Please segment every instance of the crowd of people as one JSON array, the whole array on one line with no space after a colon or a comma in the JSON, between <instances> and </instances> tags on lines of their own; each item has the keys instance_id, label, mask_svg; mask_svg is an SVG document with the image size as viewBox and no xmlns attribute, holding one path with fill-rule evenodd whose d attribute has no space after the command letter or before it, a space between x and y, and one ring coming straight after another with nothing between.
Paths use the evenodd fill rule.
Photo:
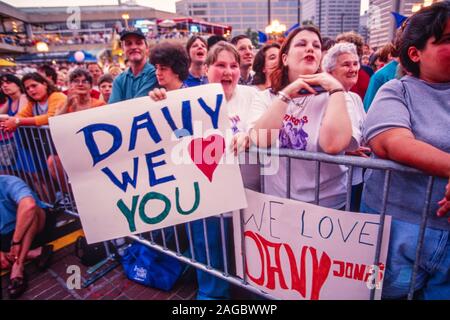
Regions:
<instances>
[{"instance_id":1,"label":"crowd of people","mask_svg":"<svg viewBox=\"0 0 450 320\"><path fill-rule=\"evenodd\" d=\"M173 42L161 42L150 50L144 34L138 29L125 29L119 37L129 66L117 75L104 74L104 70L96 63L71 70L65 83L58 79L60 70L52 72L43 68L19 78L10 73L0 75L0 87L5 98L0 109L0 136L2 145L7 145L18 127L47 125L50 117L145 96L156 101L165 99L168 91L219 82L223 89L226 107L234 135L232 146L236 155L254 145L264 148L271 147L393 160L434 176L423 250L415 283L416 297L427 299L450 299L450 207L450 105L450 3L441 2L422 9L406 20L398 31L394 41L374 53L355 32L343 33L335 39L323 39L319 30L313 26L303 26L292 31L283 42L266 44L255 53L251 40L242 34L228 42L214 36L207 40L198 36L190 37L185 47ZM408 173L393 172L385 211L392 216L391 235L382 295L387 299L402 299L408 294L427 185L426 177ZM346 206L346 180L352 179L351 209L356 212L379 214L383 211L382 190L386 172L378 170L354 170L351 178L344 166L323 163L321 167L319 205L341 210ZM259 176L258 168L242 163L241 172L245 187L259 191L260 179L265 179L266 193L286 198L286 184L290 183L290 198L312 203L315 198L315 167L309 161L280 159L280 167L274 175ZM2 247L2 268L12 267L9 293L16 297L24 282L23 262L29 252L29 239L21 231L20 200L15 191L20 182L9 176L1 176L0 198L13 200L6 211L9 215L8 225L0 224L0 235L12 239L10 246ZM206 246L210 249L209 257L212 268L223 268L219 217L206 218L208 246L204 243L203 221L192 222L189 234L193 239L196 261L206 263ZM199 299L231 299L229 283L199 269L197 273ZM45 159L53 179L63 178L63 168L58 156L54 154ZM43 229L42 212L34 205L35 225L33 236ZM48 250L41 250L32 257L45 255ZM15 170L30 170L40 177L33 168L15 168ZM291 166L291 177L286 177L287 165ZM38 197L27 192L28 198L38 201ZM0 165L8 166L8 159L3 159ZM2 187L11 184L11 190ZM12 214L15 205L18 214Z\"/></svg>"},{"instance_id":2,"label":"crowd of people","mask_svg":"<svg viewBox=\"0 0 450 320\"><path fill-rule=\"evenodd\" d=\"M109 44L118 37L118 31L117 33L110 31L106 32L102 31L91 31L87 30L79 34L66 33L56 34L47 34L42 32L36 33L30 38L24 35L0 35L0 43L4 43L10 45L24 47L35 47L38 43L43 42L50 46L75 45L98 44ZM156 30L149 30L146 34L147 41L156 43L168 39L178 39L185 40L191 37L193 34L192 32L180 31L175 28L169 28L171 29L158 31ZM118 28L113 28L117 30Z\"/></svg>"}]
</instances>

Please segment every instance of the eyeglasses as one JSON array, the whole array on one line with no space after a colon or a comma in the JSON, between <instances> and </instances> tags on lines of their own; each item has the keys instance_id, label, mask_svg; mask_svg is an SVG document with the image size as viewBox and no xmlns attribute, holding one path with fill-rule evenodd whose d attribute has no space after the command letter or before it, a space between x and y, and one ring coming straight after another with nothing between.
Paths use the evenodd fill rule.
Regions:
<instances>
[{"instance_id":1,"label":"eyeglasses","mask_svg":"<svg viewBox=\"0 0 450 320\"><path fill-rule=\"evenodd\" d=\"M86 79L82 80L79 80L75 79L71 81L71 83L76 84L82 84L87 85L85 84L89 84L91 83L87 80Z\"/></svg>"}]
</instances>

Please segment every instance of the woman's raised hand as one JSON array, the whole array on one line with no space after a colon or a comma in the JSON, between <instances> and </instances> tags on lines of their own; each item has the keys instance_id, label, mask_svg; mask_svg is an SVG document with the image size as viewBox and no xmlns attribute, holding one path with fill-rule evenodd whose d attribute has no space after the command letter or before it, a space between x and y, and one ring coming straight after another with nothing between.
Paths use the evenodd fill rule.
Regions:
<instances>
[{"instance_id":1,"label":"woman's raised hand","mask_svg":"<svg viewBox=\"0 0 450 320\"><path fill-rule=\"evenodd\" d=\"M301 79L310 85L318 85L322 86L325 90L329 91L341 88L343 88L342 84L330 74L325 72L321 72L323 73L319 73L310 75L301 75L300 74L299 79Z\"/></svg>"},{"instance_id":2,"label":"woman's raised hand","mask_svg":"<svg viewBox=\"0 0 450 320\"><path fill-rule=\"evenodd\" d=\"M283 89L281 90L284 94L289 96L291 99L294 98L305 95L306 94L300 94L300 91L303 89L307 90L311 94L317 94L317 92L312 88L308 82L301 78L298 78Z\"/></svg>"}]
</instances>

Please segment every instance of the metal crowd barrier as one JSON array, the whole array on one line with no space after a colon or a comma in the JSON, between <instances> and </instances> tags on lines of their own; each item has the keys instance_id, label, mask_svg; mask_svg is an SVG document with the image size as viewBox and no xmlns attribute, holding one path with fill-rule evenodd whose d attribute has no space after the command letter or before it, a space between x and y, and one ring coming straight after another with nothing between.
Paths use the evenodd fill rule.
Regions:
<instances>
[{"instance_id":1,"label":"metal crowd barrier","mask_svg":"<svg viewBox=\"0 0 450 320\"><path fill-rule=\"evenodd\" d=\"M56 155L56 151L52 141L48 127L21 127L12 134L0 131L0 170L3 174L14 175L19 177L25 181L37 194L43 203L52 208L59 200L64 200L65 195L67 201L59 201L65 212L74 216L78 216L72 191L66 175L60 176L57 174L52 178L51 172L57 172L58 169L55 161L48 165L49 157Z\"/></svg>"},{"instance_id":2,"label":"metal crowd barrier","mask_svg":"<svg viewBox=\"0 0 450 320\"><path fill-rule=\"evenodd\" d=\"M49 157L56 154L48 126L42 127L21 127L13 135L0 132L0 173L18 176L28 183L48 205L54 206L60 195L64 194L62 206L67 214L78 216L76 206L67 176L64 172L63 176L57 175L52 177L50 171L58 172L58 168L55 162L47 164ZM429 212L431 193L434 178L412 168L404 166L392 161L340 155L334 156L321 153L316 153L286 149L257 149L252 147L249 152L257 155L258 159L266 155L286 157L288 161L286 176L291 177L291 159L300 159L315 162L315 204L319 204L319 187L321 162L348 166L348 177L352 177L354 167L383 170L386 172L383 188L382 210L380 214L380 223L373 265L378 265L380 257L381 243L392 172L403 172L428 176L428 183L416 253L416 258L410 283L408 299L414 299L414 290ZM267 299L276 299L275 297L250 285L245 274L243 278L237 277L228 263L234 259L234 253L226 249L225 215L219 215L220 223L220 233L224 266L223 270L212 268L207 236L207 228L206 219L203 219L203 235L206 246L206 263L199 262L195 255L191 227L191 222L186 223L187 227L187 247L190 254L186 255L182 247L180 229L185 230L176 226L165 228L161 233L161 239L157 240L154 234L159 231L148 232L135 236L127 237L178 259L183 262L218 277ZM351 198L352 180L348 178L345 210L349 211ZM286 187L286 198L291 198L289 177ZM169 229L173 229L173 239L168 241L166 233ZM261 179L261 192L264 192L264 179ZM105 259L110 259L111 254L105 242L108 257ZM376 287L371 292L371 299L374 299ZM4 147L7 143L12 143L12 147ZM246 261L245 252L241 260ZM262 175L264 167L260 165Z\"/></svg>"}]
</instances>

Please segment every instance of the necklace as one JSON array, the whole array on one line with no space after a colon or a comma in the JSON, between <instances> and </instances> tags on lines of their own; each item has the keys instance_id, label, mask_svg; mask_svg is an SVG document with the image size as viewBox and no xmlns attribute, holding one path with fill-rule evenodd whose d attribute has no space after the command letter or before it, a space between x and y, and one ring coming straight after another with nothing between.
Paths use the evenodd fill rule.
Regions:
<instances>
[{"instance_id":1,"label":"necklace","mask_svg":"<svg viewBox=\"0 0 450 320\"><path fill-rule=\"evenodd\" d=\"M296 105L296 106L302 110L304 109L310 97L309 95L307 96L305 96L301 101L297 101L301 98L296 98L291 101Z\"/></svg>"}]
</instances>

